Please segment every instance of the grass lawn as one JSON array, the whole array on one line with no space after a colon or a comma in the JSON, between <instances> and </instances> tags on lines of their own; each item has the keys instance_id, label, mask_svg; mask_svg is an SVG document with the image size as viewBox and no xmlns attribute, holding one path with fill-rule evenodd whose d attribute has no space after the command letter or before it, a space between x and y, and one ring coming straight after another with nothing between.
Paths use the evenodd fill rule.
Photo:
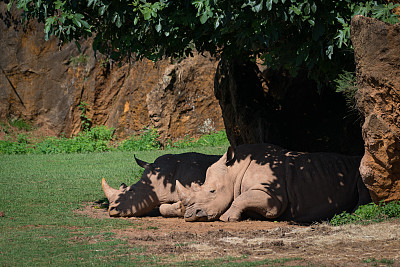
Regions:
<instances>
[{"instance_id":1,"label":"grass lawn","mask_svg":"<svg viewBox=\"0 0 400 267\"><path fill-rule=\"evenodd\" d=\"M140 228L139 223L135 224L130 220L102 219L95 219L73 213L73 211L83 207L87 202L93 202L104 198L101 186L101 178L105 177L111 186L118 187L120 183L124 182L129 185L137 181L143 171L135 162L133 158L134 152L109 152L106 153L38 155L0 155L0 212L4 213L0 218L0 266L29 266L116 265L146 265L157 264L159 257L168 257L168 255L141 256L141 252L145 248L124 246L127 240L114 238L109 229L122 228ZM222 154L226 151L226 147L214 148L178 149L164 151L136 152L137 157L146 161L153 162L158 156L168 153L181 153L195 150L202 153L211 154Z\"/></svg>"}]
</instances>

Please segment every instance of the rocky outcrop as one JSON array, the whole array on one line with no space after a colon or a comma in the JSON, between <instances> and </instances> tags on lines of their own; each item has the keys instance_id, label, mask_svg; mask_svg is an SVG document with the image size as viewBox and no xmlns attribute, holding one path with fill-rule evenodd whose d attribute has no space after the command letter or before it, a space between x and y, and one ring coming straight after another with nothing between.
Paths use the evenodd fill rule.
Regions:
<instances>
[{"instance_id":1,"label":"rocky outcrop","mask_svg":"<svg viewBox=\"0 0 400 267\"><path fill-rule=\"evenodd\" d=\"M204 56L198 55L194 57L185 59L178 63L166 67L162 76L159 82L147 95L147 106L152 123L158 130L162 139L196 133L205 134L224 128L223 124L221 111L213 95L213 84L217 61L209 56ZM193 128L188 133L188 124Z\"/></svg>"},{"instance_id":2,"label":"rocky outcrop","mask_svg":"<svg viewBox=\"0 0 400 267\"><path fill-rule=\"evenodd\" d=\"M219 130L223 128L222 116L218 102L213 95L213 77L216 67L216 59L199 55L173 64L167 59L154 63L148 60L132 61L119 65L98 54L94 56L90 40L82 42L80 53L74 43L66 44L60 47L56 37L44 42L43 26L33 21L24 29L18 22L19 18L6 11L6 4L2 2L0 6L0 65L0 121L12 118L21 118L42 129L49 135L59 135L63 133L68 136L78 133L81 129L81 122L83 117L90 119L93 125L103 125L116 128L117 135L123 138L133 134L145 127L154 126L159 128L164 137L175 138L204 133L204 125L211 125L207 129ZM83 114L79 105L86 102L87 109Z\"/></svg>"},{"instance_id":3,"label":"rocky outcrop","mask_svg":"<svg viewBox=\"0 0 400 267\"><path fill-rule=\"evenodd\" d=\"M352 21L351 28L351 33L357 67L357 80L358 86L357 103L359 110L365 115L365 121L362 130L365 146L365 153L361 163L360 170L363 179L371 193L372 199L376 202L382 200L387 201L400 200L400 24L390 25L377 20L360 16L355 16Z\"/></svg>"}]
</instances>

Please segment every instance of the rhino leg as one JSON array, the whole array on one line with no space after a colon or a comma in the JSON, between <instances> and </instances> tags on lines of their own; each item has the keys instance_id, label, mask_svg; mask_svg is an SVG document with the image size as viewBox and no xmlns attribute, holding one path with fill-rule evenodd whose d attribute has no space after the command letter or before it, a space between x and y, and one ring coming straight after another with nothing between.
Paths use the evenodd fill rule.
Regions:
<instances>
[{"instance_id":1,"label":"rhino leg","mask_svg":"<svg viewBox=\"0 0 400 267\"><path fill-rule=\"evenodd\" d=\"M261 215L266 218L271 219L276 218L282 214L284 208L281 201L262 190L255 189L247 191L238 196L232 203L230 207L220 218L221 221L237 221L241 219L241 216L244 211L250 211L255 212Z\"/></svg>"},{"instance_id":2,"label":"rhino leg","mask_svg":"<svg viewBox=\"0 0 400 267\"><path fill-rule=\"evenodd\" d=\"M178 201L178 202L171 204L164 204L160 205L159 211L163 217L183 217L185 212L185 209L181 201Z\"/></svg>"}]
</instances>

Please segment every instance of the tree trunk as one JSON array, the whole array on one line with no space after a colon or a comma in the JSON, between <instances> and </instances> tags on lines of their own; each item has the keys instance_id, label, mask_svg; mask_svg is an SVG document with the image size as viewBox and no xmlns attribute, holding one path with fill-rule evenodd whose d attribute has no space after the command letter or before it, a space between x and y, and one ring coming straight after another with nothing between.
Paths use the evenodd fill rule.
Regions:
<instances>
[{"instance_id":1,"label":"tree trunk","mask_svg":"<svg viewBox=\"0 0 400 267\"><path fill-rule=\"evenodd\" d=\"M214 93L220 104L226 131L230 144L234 147L241 144L260 143L272 143L291 150L314 152L337 152L345 154L361 155L363 151L363 143L360 126L362 121L361 117L356 110L351 111L347 108L344 96L327 88L318 88L316 83L308 79L305 74L300 74L295 78L282 71L268 70L260 71L259 67L254 62L231 59L221 59L218 66L214 82Z\"/></svg>"},{"instance_id":2,"label":"tree trunk","mask_svg":"<svg viewBox=\"0 0 400 267\"><path fill-rule=\"evenodd\" d=\"M238 60L228 60L222 59L219 64L217 70L214 83L214 93L220 104L224 121L225 127L230 144L234 147L241 144L250 143L261 143L265 142L277 144L281 143L278 129L275 122L276 114L275 105L273 99L269 94L265 86L262 82L262 75L256 64L249 61L245 62Z\"/></svg>"}]
</instances>

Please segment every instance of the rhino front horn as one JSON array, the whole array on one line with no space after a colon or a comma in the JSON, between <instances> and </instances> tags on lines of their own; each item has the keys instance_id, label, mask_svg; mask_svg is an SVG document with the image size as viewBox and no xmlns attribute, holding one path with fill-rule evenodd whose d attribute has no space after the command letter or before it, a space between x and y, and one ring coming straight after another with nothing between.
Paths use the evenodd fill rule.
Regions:
<instances>
[{"instance_id":1,"label":"rhino front horn","mask_svg":"<svg viewBox=\"0 0 400 267\"><path fill-rule=\"evenodd\" d=\"M104 177L102 180L102 188L105 195L109 201L111 201L113 197L117 194L118 190L114 189L108 185Z\"/></svg>"},{"instance_id":2,"label":"rhino front horn","mask_svg":"<svg viewBox=\"0 0 400 267\"><path fill-rule=\"evenodd\" d=\"M184 204L188 202L191 192L190 190L185 187L177 180L176 181L176 190L178 194L179 199L184 203Z\"/></svg>"}]
</instances>

